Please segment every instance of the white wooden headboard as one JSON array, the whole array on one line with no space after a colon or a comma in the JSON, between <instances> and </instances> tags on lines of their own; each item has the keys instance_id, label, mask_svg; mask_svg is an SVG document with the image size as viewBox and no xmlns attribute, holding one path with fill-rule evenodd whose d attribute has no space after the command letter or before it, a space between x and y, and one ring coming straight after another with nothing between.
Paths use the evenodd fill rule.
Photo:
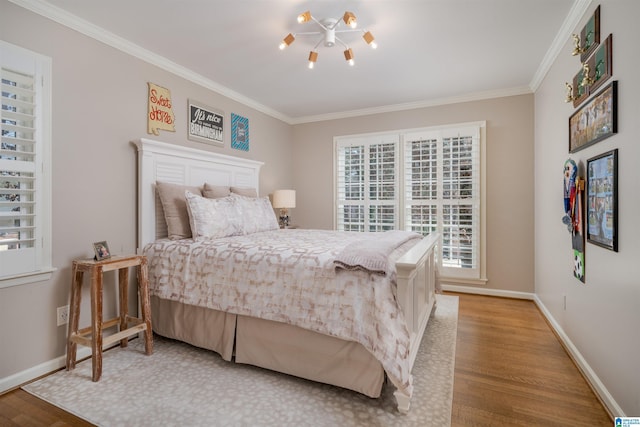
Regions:
<instances>
[{"instance_id":1,"label":"white wooden headboard","mask_svg":"<svg viewBox=\"0 0 640 427\"><path fill-rule=\"evenodd\" d=\"M132 142L137 146L138 154L138 253L148 243L167 235L166 224L164 218L157 214L160 203L156 194L156 181L187 185L202 186L205 182L214 185L245 187L252 187L259 191L259 173L263 162L220 154L212 152L145 139L141 139Z\"/></svg>"}]
</instances>

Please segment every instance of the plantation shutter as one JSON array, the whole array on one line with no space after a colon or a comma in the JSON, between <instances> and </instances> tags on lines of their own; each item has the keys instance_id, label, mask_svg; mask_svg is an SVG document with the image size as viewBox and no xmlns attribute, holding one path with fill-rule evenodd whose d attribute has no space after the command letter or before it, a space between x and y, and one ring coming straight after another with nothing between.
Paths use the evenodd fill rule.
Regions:
<instances>
[{"instance_id":1,"label":"plantation shutter","mask_svg":"<svg viewBox=\"0 0 640 427\"><path fill-rule=\"evenodd\" d=\"M486 282L486 261L483 253L485 246L482 234L484 220L482 212L483 198L483 136L484 121L455 125L399 131L391 134L369 134L356 136L335 137L336 229L347 231L384 231L394 229L414 231L425 236L435 231L440 234L437 258L441 277L460 283L482 284Z\"/></svg>"},{"instance_id":2,"label":"plantation shutter","mask_svg":"<svg viewBox=\"0 0 640 427\"><path fill-rule=\"evenodd\" d=\"M405 228L425 235L436 230L441 233L440 266L443 275L479 278L480 233L480 128L473 126L467 128L445 129L404 134L405 194Z\"/></svg>"},{"instance_id":3,"label":"plantation shutter","mask_svg":"<svg viewBox=\"0 0 640 427\"><path fill-rule=\"evenodd\" d=\"M340 138L337 142L336 147L337 169L336 173L337 229L344 231L366 231L370 232L392 230L398 227L398 216L399 198L397 190L398 186L398 135L378 135L373 137L361 138Z\"/></svg>"},{"instance_id":4,"label":"plantation shutter","mask_svg":"<svg viewBox=\"0 0 640 427\"><path fill-rule=\"evenodd\" d=\"M0 279L37 272L44 267L50 267L50 252L42 249L46 246L43 237L43 213L50 210L44 208L43 197L44 145L42 113L44 76L42 70L42 64L37 55L5 43L1 44L0 69L1 98L0 121L1 141L0 150Z\"/></svg>"}]
</instances>

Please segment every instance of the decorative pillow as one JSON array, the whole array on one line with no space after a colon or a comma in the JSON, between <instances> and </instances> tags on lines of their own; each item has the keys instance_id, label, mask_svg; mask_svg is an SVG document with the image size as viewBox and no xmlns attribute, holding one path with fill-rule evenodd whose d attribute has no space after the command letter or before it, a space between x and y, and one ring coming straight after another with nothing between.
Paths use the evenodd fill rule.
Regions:
<instances>
[{"instance_id":1,"label":"decorative pillow","mask_svg":"<svg viewBox=\"0 0 640 427\"><path fill-rule=\"evenodd\" d=\"M205 183L202 191L202 195L207 198L214 199L230 196L231 192L230 187L228 186L210 185L212 184Z\"/></svg>"},{"instance_id":2,"label":"decorative pillow","mask_svg":"<svg viewBox=\"0 0 640 427\"><path fill-rule=\"evenodd\" d=\"M258 196L257 191L255 188L251 187L237 187L231 186L230 189L231 193L235 193L235 194L247 197L257 198Z\"/></svg>"},{"instance_id":3,"label":"decorative pillow","mask_svg":"<svg viewBox=\"0 0 640 427\"><path fill-rule=\"evenodd\" d=\"M202 195L200 187L182 185L163 182L156 182L156 187L163 209L168 231L168 237L173 240L183 239L192 237L185 195L185 191L189 191L194 194Z\"/></svg>"},{"instance_id":4,"label":"decorative pillow","mask_svg":"<svg viewBox=\"0 0 640 427\"><path fill-rule=\"evenodd\" d=\"M202 197L188 191L185 193L188 209L189 217L194 240L201 240L239 235L243 234L238 221L239 218L236 200L231 197L227 197L212 199Z\"/></svg>"},{"instance_id":5,"label":"decorative pillow","mask_svg":"<svg viewBox=\"0 0 640 427\"><path fill-rule=\"evenodd\" d=\"M232 193L231 198L235 199L238 207L239 218L241 218L241 227L243 234L251 234L257 232L279 229L279 225L271 204L268 197L259 198L257 197L247 197Z\"/></svg>"}]
</instances>

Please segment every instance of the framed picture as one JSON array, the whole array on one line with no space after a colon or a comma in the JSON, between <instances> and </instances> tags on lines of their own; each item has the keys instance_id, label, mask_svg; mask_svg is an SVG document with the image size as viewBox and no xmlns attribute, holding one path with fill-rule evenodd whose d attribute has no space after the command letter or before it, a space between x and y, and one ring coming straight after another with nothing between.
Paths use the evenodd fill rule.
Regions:
<instances>
[{"instance_id":1,"label":"framed picture","mask_svg":"<svg viewBox=\"0 0 640 427\"><path fill-rule=\"evenodd\" d=\"M243 117L239 115L232 113L231 116L231 144L232 148L244 151L249 151L249 123L248 118Z\"/></svg>"},{"instance_id":2,"label":"framed picture","mask_svg":"<svg viewBox=\"0 0 640 427\"><path fill-rule=\"evenodd\" d=\"M110 258L111 256L108 246L107 242L105 241L100 241L102 242L97 242L93 243L94 250L95 254L95 260L99 261L102 260Z\"/></svg>"},{"instance_id":3,"label":"framed picture","mask_svg":"<svg viewBox=\"0 0 640 427\"><path fill-rule=\"evenodd\" d=\"M194 141L217 145L224 145L224 112L219 111L192 100L188 100L188 115L189 119L188 132L188 139Z\"/></svg>"},{"instance_id":4,"label":"framed picture","mask_svg":"<svg viewBox=\"0 0 640 427\"><path fill-rule=\"evenodd\" d=\"M604 42L600 45L592 56L588 59L587 63L589 71L589 76L593 81L589 87L589 92L592 93L604 84L612 75L612 35L610 34Z\"/></svg>"},{"instance_id":5,"label":"framed picture","mask_svg":"<svg viewBox=\"0 0 640 427\"><path fill-rule=\"evenodd\" d=\"M592 98L569 118L569 152L573 153L602 140L609 137L617 132L617 81L613 81L600 92Z\"/></svg>"},{"instance_id":6,"label":"framed picture","mask_svg":"<svg viewBox=\"0 0 640 427\"><path fill-rule=\"evenodd\" d=\"M583 63L597 47L600 42L600 7L599 5L580 32L581 50L582 50L580 60Z\"/></svg>"},{"instance_id":7,"label":"framed picture","mask_svg":"<svg viewBox=\"0 0 640 427\"><path fill-rule=\"evenodd\" d=\"M589 86L583 86L582 81L584 77L584 70L582 67L579 72L573 77L572 85L573 91L572 95L574 108L577 108L582 102L586 100L589 95Z\"/></svg>"},{"instance_id":8,"label":"framed picture","mask_svg":"<svg viewBox=\"0 0 640 427\"><path fill-rule=\"evenodd\" d=\"M587 241L594 244L613 251L618 252L617 238L618 234L617 223L618 200L617 195L617 172L618 150L615 149L587 160Z\"/></svg>"}]
</instances>

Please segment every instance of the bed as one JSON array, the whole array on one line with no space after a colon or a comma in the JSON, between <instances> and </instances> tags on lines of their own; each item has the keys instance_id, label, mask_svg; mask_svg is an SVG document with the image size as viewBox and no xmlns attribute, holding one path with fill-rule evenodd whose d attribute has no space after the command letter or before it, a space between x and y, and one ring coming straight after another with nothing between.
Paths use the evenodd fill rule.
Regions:
<instances>
[{"instance_id":1,"label":"bed","mask_svg":"<svg viewBox=\"0 0 640 427\"><path fill-rule=\"evenodd\" d=\"M363 244L362 238L350 233L321 230L262 230L258 233L209 239L191 238L167 240L169 215L163 210L156 186L167 183L177 186L235 188L241 193L249 188L258 193L261 162L145 139L134 141L138 151L138 252L149 256L153 331L160 335L218 352L225 360L254 365L284 373L353 390L374 398L379 396L385 379L392 380L400 413L409 411L412 389L411 371L421 339L434 306L436 273L435 254L437 235L417 238L395 235L393 250L388 250L387 272L373 272L341 267L333 256L344 254L346 249ZM307 286L311 280L294 278L294 270L322 281L323 296L307 296L317 285L302 289L289 286ZM297 258L287 266L279 265L272 271L265 266L288 251ZM237 301L263 298L260 287L267 289L271 299L252 308L239 305ZM285 299L292 294L306 296L308 302L290 313L285 310L294 304ZM238 253L246 253L248 259L261 257L250 274L239 267L250 261L236 259ZM254 248L276 247L276 255L263 255ZM340 308L326 308L325 301L340 301ZM188 192L189 202L209 203ZM363 322L359 319L385 315L386 318ZM256 293L238 297L241 288ZM186 254L185 261L178 261L178 254ZM357 288L356 296L344 292ZM194 253L205 254L197 262ZM225 260L214 261L213 253ZM329 275L327 265L335 266Z\"/></svg>"}]
</instances>

